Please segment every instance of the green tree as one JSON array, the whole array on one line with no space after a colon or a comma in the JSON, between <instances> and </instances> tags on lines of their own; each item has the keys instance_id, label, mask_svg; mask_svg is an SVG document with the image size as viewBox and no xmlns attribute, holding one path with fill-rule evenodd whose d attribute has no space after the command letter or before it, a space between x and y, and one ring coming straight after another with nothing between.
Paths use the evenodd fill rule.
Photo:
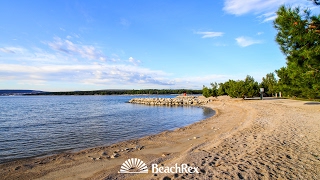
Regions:
<instances>
[{"instance_id":1,"label":"green tree","mask_svg":"<svg viewBox=\"0 0 320 180\"><path fill-rule=\"evenodd\" d=\"M259 92L259 86L258 82L255 81L254 78L248 75L247 75L245 79L246 80L237 80L239 81L230 80L222 84L221 83L218 90L218 94L223 94L225 93L231 97L236 98L240 98L251 97L256 96Z\"/></svg>"},{"instance_id":2,"label":"green tree","mask_svg":"<svg viewBox=\"0 0 320 180\"><path fill-rule=\"evenodd\" d=\"M264 88L264 92L269 96L271 96L277 92L277 79L275 78L275 74L273 73L268 73L265 78L264 76L262 79L262 81L260 85L261 88Z\"/></svg>"},{"instance_id":3,"label":"green tree","mask_svg":"<svg viewBox=\"0 0 320 180\"><path fill-rule=\"evenodd\" d=\"M245 90L245 84L243 80L233 81L235 80L230 80L226 82L227 86L227 87L226 91L229 96L234 98L238 98L243 97L245 96L244 92L245 94L244 88Z\"/></svg>"},{"instance_id":4,"label":"green tree","mask_svg":"<svg viewBox=\"0 0 320 180\"><path fill-rule=\"evenodd\" d=\"M285 54L287 61L287 66L276 71L279 78L279 89L283 90L283 93L290 96L296 96L312 98L319 96L320 80L320 44L319 42L320 36L319 32L320 16L310 16L310 11L305 10L301 13L300 8L293 8L281 6L277 12L278 17L274 20L274 26L278 32L276 37L276 41L280 46L281 51Z\"/></svg>"},{"instance_id":5,"label":"green tree","mask_svg":"<svg viewBox=\"0 0 320 180\"><path fill-rule=\"evenodd\" d=\"M227 95L226 90L228 87L227 88L227 83L219 83L218 87L219 85L217 92L218 96Z\"/></svg>"},{"instance_id":6,"label":"green tree","mask_svg":"<svg viewBox=\"0 0 320 180\"><path fill-rule=\"evenodd\" d=\"M218 85L215 81L215 83L212 83L210 84L212 88L211 93L212 96L217 97L218 95Z\"/></svg>"},{"instance_id":7,"label":"green tree","mask_svg":"<svg viewBox=\"0 0 320 180\"><path fill-rule=\"evenodd\" d=\"M202 91L203 93L202 92L203 96L207 98L212 96L212 92L211 91L208 87L204 86L203 87Z\"/></svg>"},{"instance_id":8,"label":"green tree","mask_svg":"<svg viewBox=\"0 0 320 180\"><path fill-rule=\"evenodd\" d=\"M252 76L247 75L244 81L244 85L242 95L243 93L243 97L251 97L256 96L259 92L259 87L258 82L256 82Z\"/></svg>"}]
</instances>

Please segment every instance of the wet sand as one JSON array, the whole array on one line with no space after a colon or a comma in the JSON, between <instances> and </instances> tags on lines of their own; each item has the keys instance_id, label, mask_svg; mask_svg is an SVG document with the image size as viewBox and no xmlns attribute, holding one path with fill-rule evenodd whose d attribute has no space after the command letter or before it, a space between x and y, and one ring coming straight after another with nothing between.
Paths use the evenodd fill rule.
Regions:
<instances>
[{"instance_id":1,"label":"wet sand","mask_svg":"<svg viewBox=\"0 0 320 180\"><path fill-rule=\"evenodd\" d=\"M127 141L104 147L98 147L75 152L63 153L46 157L32 158L6 163L0 165L0 179L162 179L166 177L173 179L275 179L320 179L320 103L282 99L249 100L233 99L226 97L220 97L205 105L217 111L216 115L207 119L173 131L166 131L159 134L145 137L140 139ZM194 167L199 167L200 173L196 174L185 173L181 174L151 174L151 164L157 164L161 166L173 166L177 163L180 164L184 163ZM138 158L144 161L150 169L148 174L119 174L121 163L130 158Z\"/></svg>"}]
</instances>

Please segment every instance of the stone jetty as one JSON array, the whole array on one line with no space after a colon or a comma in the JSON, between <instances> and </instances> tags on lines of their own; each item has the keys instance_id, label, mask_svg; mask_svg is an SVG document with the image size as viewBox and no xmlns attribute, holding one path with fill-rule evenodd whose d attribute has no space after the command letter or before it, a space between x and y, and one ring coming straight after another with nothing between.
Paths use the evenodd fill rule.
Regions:
<instances>
[{"instance_id":1,"label":"stone jetty","mask_svg":"<svg viewBox=\"0 0 320 180\"><path fill-rule=\"evenodd\" d=\"M198 105L196 106L204 105L211 101L210 99L200 98L196 96L178 96L174 98L134 98L129 101L129 103L137 104L154 105L175 106L192 105Z\"/></svg>"}]
</instances>

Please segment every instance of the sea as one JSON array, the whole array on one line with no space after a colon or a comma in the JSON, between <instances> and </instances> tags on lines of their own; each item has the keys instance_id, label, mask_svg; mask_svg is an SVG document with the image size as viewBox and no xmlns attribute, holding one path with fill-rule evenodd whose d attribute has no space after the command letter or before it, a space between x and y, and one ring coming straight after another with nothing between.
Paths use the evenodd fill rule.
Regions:
<instances>
[{"instance_id":1,"label":"sea","mask_svg":"<svg viewBox=\"0 0 320 180\"><path fill-rule=\"evenodd\" d=\"M172 130L176 128L182 127L207 118L214 115L216 112L208 108L191 106L152 106L128 103L129 99L142 97L153 98L174 98L176 95L165 95L147 96L111 95L109 96L0 96L0 163L11 161L23 158L35 157L53 154L65 151L78 150L99 146L104 146L123 141L142 137L148 135L156 134L166 130Z\"/></svg>"}]
</instances>

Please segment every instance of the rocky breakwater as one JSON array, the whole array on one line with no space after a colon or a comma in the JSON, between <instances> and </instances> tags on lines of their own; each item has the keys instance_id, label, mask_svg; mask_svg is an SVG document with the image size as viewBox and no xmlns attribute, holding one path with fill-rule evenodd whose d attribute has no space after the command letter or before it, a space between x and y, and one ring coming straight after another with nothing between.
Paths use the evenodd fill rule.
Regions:
<instances>
[{"instance_id":1,"label":"rocky breakwater","mask_svg":"<svg viewBox=\"0 0 320 180\"><path fill-rule=\"evenodd\" d=\"M193 105L198 105L198 106L207 104L207 103L211 101L210 99L201 98L194 96L177 96L179 97L171 98L134 98L129 101L129 103L139 104L152 105L157 105L174 106Z\"/></svg>"}]
</instances>

